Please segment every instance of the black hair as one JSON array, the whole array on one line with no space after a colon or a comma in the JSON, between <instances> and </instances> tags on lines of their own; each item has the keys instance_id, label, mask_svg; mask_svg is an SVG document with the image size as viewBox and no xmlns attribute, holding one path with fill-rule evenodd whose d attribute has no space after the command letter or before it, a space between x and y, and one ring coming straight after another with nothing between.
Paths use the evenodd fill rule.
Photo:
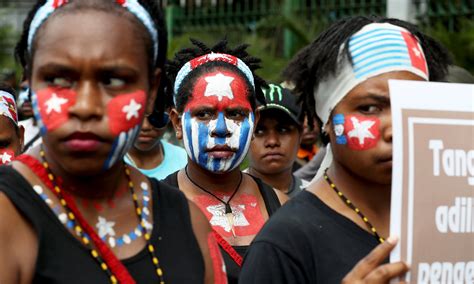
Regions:
<instances>
[{"instance_id":1,"label":"black hair","mask_svg":"<svg viewBox=\"0 0 474 284\"><path fill-rule=\"evenodd\" d=\"M299 94L300 98L303 102L303 112L308 118L308 122L318 118L315 111L315 99L313 94L321 82L340 71L340 64L338 56L341 45L345 44L345 48L344 52L348 57L352 65L352 60L347 44L351 36L370 23L388 23L405 28L417 38L424 52L428 67L430 81L439 81L443 79L447 72L447 67L452 61L450 54L442 45L432 38L424 34L414 25L401 20L376 16L356 16L343 19L336 22L323 32L310 44L297 53L283 72L283 76L285 80L295 85L295 93Z\"/></svg>"},{"instance_id":2,"label":"black hair","mask_svg":"<svg viewBox=\"0 0 474 284\"><path fill-rule=\"evenodd\" d=\"M182 67L189 61L200 56L211 53L211 52L228 54L236 57L243 61L250 69L254 78L255 86L255 91L246 76L237 67L227 63L219 61L212 61L205 63L194 69L189 73L180 85L176 99L176 108L178 112L182 112L187 102L192 95L193 84L196 78L203 73L212 71L218 68L225 68L241 74L247 83L248 87L249 99L252 109L256 109L256 100L265 105L265 99L261 88L267 86L267 82L255 74L255 70L261 68L260 64L261 60L250 55L246 51L248 44L242 44L232 49L227 47L228 41L224 39L218 42L214 46L209 47L204 43L194 39L189 39L195 47L185 48L176 53L174 59L168 62L166 67L169 83L167 90L168 102L171 101L174 95L174 85L177 74Z\"/></svg>"},{"instance_id":3,"label":"black hair","mask_svg":"<svg viewBox=\"0 0 474 284\"><path fill-rule=\"evenodd\" d=\"M155 68L160 68L163 72L167 51L167 34L163 14L160 7L156 1L150 0L139 0L140 5L148 12L153 20L155 29L157 30L158 38L158 53L155 61L153 58L153 42L149 33L141 22L132 14L130 18L138 24L136 28L140 29L137 34L143 35L147 47L147 51L149 59L149 73L150 79L153 74ZM34 51L30 54L28 47L28 36L32 20L38 11L46 2L46 0L38 0L29 13L24 23L21 37L15 48L15 56L22 66L24 70L24 78L30 78L31 74ZM63 12L73 12L88 9L94 9L107 12L117 13L121 16L128 11L121 7L115 1L111 0L106 1L102 0L73 0L58 9L53 16ZM164 85L160 85L157 97L155 101L154 111L153 115L161 115L164 110L165 99L163 93ZM40 36L41 30L48 22L44 22L36 33L33 43L33 48Z\"/></svg>"}]
</instances>

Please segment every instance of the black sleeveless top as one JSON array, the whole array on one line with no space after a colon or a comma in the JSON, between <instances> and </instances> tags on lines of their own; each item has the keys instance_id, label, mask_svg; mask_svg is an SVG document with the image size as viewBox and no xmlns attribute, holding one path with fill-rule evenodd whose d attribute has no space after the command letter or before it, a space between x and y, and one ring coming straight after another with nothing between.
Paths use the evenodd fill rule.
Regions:
<instances>
[{"instance_id":1,"label":"black sleeveless top","mask_svg":"<svg viewBox=\"0 0 474 284\"><path fill-rule=\"evenodd\" d=\"M90 255L88 251L61 223L53 212L19 173L10 167L2 166L0 170L0 191L6 195L18 210L32 225L37 235L39 247L33 283L109 283L108 277ZM153 205L153 216L154 224L151 239L164 274L164 282L169 283L203 283L205 270L203 257L192 229L188 202L184 195L179 191L151 178ZM158 281L150 255L145 248L136 255L121 261L128 270L137 283L157 283Z\"/></svg>"},{"instance_id":2,"label":"black sleeveless top","mask_svg":"<svg viewBox=\"0 0 474 284\"><path fill-rule=\"evenodd\" d=\"M273 188L263 182L258 178L251 175L248 176L252 177L257 184L262 197L269 216L271 216L274 212L282 206ZM238 283L238 279L240 272L241 268L236 264L226 251L221 248L221 251L226 267L228 282L230 284ZM163 182L173 187L179 188L178 181L178 171L172 174L171 174L164 179ZM249 246L233 246L236 252L243 257L248 249Z\"/></svg>"}]
</instances>

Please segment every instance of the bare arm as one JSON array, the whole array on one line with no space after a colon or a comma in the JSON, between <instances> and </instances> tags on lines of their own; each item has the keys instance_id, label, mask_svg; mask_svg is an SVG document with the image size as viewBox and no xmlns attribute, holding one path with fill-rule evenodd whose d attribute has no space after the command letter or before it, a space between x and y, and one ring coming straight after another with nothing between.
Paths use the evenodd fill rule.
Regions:
<instances>
[{"instance_id":1,"label":"bare arm","mask_svg":"<svg viewBox=\"0 0 474 284\"><path fill-rule=\"evenodd\" d=\"M22 217L8 198L4 194L0 192L0 279L1 284L32 283L37 255L38 243L37 238L33 229L29 223Z\"/></svg>"},{"instance_id":2,"label":"bare arm","mask_svg":"<svg viewBox=\"0 0 474 284\"><path fill-rule=\"evenodd\" d=\"M215 241L211 228L207 219L197 206L193 202L188 201L190 211L193 230L201 250L203 257L205 265L205 283L223 283L219 281L223 278L226 278L225 272L221 269L217 270L213 269L217 267L221 268L220 263L223 263L222 257L219 250L217 243Z\"/></svg>"}]
</instances>

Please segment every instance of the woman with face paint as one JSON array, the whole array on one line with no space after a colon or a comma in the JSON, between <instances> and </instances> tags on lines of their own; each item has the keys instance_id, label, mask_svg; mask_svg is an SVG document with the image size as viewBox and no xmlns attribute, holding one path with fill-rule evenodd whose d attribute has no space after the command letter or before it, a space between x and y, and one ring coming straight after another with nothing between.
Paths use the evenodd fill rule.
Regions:
<instances>
[{"instance_id":1,"label":"woman with face paint","mask_svg":"<svg viewBox=\"0 0 474 284\"><path fill-rule=\"evenodd\" d=\"M226 278L221 255L205 216L177 190L142 175L139 171L124 164L123 157L133 142L146 113L150 113L158 89L166 52L166 34L161 13L154 1L120 0L73 0L67 1L49 0L36 2L25 23L25 29L17 48L17 55L22 62L31 91L34 113L42 132L43 144L18 157L10 166L0 168L0 283L224 283Z\"/></svg>"},{"instance_id":2,"label":"woman with face paint","mask_svg":"<svg viewBox=\"0 0 474 284\"><path fill-rule=\"evenodd\" d=\"M396 242L396 237L389 237L392 159L392 128L388 79L436 81L444 77L449 57L445 49L432 39L423 34L414 25L395 19L359 16L336 22L296 56L284 72L285 78L295 84L297 92L303 94L305 110L311 122L315 114L322 123L322 130L328 137L327 153L319 174L306 190L290 201L268 222L254 241L246 257L241 276L241 283L387 283L392 279L405 273L408 268L404 263L385 263Z\"/></svg>"},{"instance_id":3,"label":"woman with face paint","mask_svg":"<svg viewBox=\"0 0 474 284\"><path fill-rule=\"evenodd\" d=\"M17 156L22 152L24 132L24 128L18 124L18 113L13 89L6 86L0 86L0 165L8 164Z\"/></svg>"},{"instance_id":4,"label":"woman with face paint","mask_svg":"<svg viewBox=\"0 0 474 284\"><path fill-rule=\"evenodd\" d=\"M227 41L222 41L210 48L200 42L191 40L196 47L178 52L167 70L174 87L172 91L175 108L170 114L178 138L183 140L188 156L188 166L164 180L177 187L204 212L214 230L223 254L230 283L237 283L242 257L251 241L272 213L278 208L285 197L260 181L240 171L239 167L247 152L258 117L255 113L256 99L265 100L260 87L266 83L253 73L258 67L259 60L252 57L245 51L246 45L239 46L234 50L227 48Z\"/></svg>"}]
</instances>

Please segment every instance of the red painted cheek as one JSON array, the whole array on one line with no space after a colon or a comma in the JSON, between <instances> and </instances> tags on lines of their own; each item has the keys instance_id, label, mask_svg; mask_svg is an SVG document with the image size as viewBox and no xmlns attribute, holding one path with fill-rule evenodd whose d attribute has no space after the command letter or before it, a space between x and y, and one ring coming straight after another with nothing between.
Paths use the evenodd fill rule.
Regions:
<instances>
[{"instance_id":1,"label":"red painted cheek","mask_svg":"<svg viewBox=\"0 0 474 284\"><path fill-rule=\"evenodd\" d=\"M248 109L252 109L248 97L247 86L245 80L239 75L234 72L224 71L216 71L203 74L197 79L192 92L192 97L186 106L185 111L195 108L202 105L209 105L217 108L218 111L222 111L226 108L231 107L240 107Z\"/></svg>"},{"instance_id":2,"label":"red painted cheek","mask_svg":"<svg viewBox=\"0 0 474 284\"><path fill-rule=\"evenodd\" d=\"M213 232L210 232L208 235L207 241L210 254L212 262L214 275L214 283L217 284L223 284L227 283L227 278L224 264L222 256L218 245Z\"/></svg>"},{"instance_id":3,"label":"red painted cheek","mask_svg":"<svg viewBox=\"0 0 474 284\"><path fill-rule=\"evenodd\" d=\"M369 117L357 115L348 115L345 117L344 128L344 133L347 138L347 144L350 149L357 150L367 150L372 148L376 146L380 138L380 120L375 117Z\"/></svg>"},{"instance_id":4,"label":"red painted cheek","mask_svg":"<svg viewBox=\"0 0 474 284\"><path fill-rule=\"evenodd\" d=\"M43 123L48 132L56 129L66 122L69 118L69 108L76 103L77 93L70 89L61 89L48 88L40 90L36 93L40 115Z\"/></svg>"},{"instance_id":5,"label":"red painted cheek","mask_svg":"<svg viewBox=\"0 0 474 284\"><path fill-rule=\"evenodd\" d=\"M109 118L109 124L110 130L113 135L117 135L122 132L128 131L141 123L144 115L146 104L146 95L144 91L140 90L133 93L120 95L117 96L110 101L107 106L107 114Z\"/></svg>"},{"instance_id":6,"label":"red painted cheek","mask_svg":"<svg viewBox=\"0 0 474 284\"><path fill-rule=\"evenodd\" d=\"M234 219L233 233L225 213L225 207L223 203L208 195L201 195L194 198L194 201L207 217L213 229L223 237L226 238L232 237L235 232L235 236L249 236L256 235L260 230L265 222L264 218L262 214L256 197L248 194L243 194L232 199L231 203ZM222 199L223 196L216 195Z\"/></svg>"}]
</instances>

